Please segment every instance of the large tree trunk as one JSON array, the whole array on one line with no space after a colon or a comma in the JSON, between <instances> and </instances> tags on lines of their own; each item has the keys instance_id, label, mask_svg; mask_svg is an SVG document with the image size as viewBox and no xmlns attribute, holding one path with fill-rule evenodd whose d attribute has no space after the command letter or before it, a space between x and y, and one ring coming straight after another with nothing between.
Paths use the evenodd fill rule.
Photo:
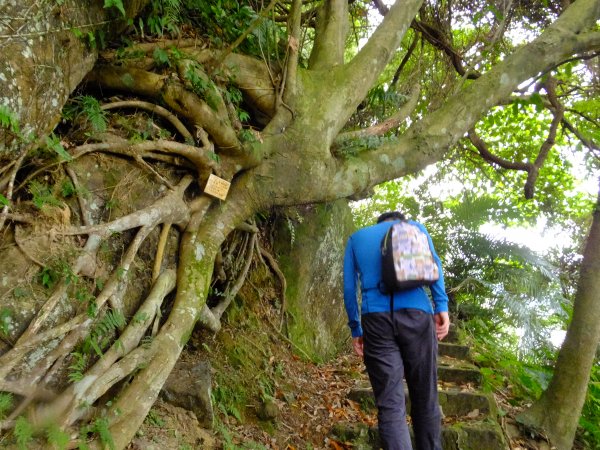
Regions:
<instances>
[{"instance_id":1,"label":"large tree trunk","mask_svg":"<svg viewBox=\"0 0 600 450\"><path fill-rule=\"evenodd\" d=\"M277 217L274 251L277 256L286 281L285 304L285 320L283 324L291 340L314 359L321 360L327 359L337 354L348 338L345 315L339 313L343 310L342 268L343 264L342 256L347 238L354 230L351 211L347 200L343 199L330 203L287 208Z\"/></svg>"},{"instance_id":2,"label":"large tree trunk","mask_svg":"<svg viewBox=\"0 0 600 450\"><path fill-rule=\"evenodd\" d=\"M520 415L519 420L528 425L542 430L549 437L552 444L559 450L571 450L582 408L585 400L591 370L600 338L600 191L584 252L579 281L573 308L573 317L568 329L564 342L560 350L551 383L539 399L531 408Z\"/></svg>"}]
</instances>

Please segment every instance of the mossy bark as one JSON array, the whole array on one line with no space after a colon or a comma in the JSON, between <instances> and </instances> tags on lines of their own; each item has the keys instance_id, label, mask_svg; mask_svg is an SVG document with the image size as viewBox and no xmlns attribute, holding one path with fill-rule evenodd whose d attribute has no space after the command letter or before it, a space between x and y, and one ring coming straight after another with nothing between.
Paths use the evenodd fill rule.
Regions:
<instances>
[{"instance_id":1,"label":"mossy bark","mask_svg":"<svg viewBox=\"0 0 600 450\"><path fill-rule=\"evenodd\" d=\"M4 18L0 24L0 40L2 47L0 58L0 105L7 108L19 125L20 137L0 126L0 158L18 154L21 149L51 131L59 121L62 108L69 96L95 64L101 42L122 30L127 20L116 10L105 9L102 2L95 0L66 0L62 2L22 0L6 0L0 7L0 16ZM134 17L147 4L148 0L123 1L128 17Z\"/></svg>"},{"instance_id":2,"label":"mossy bark","mask_svg":"<svg viewBox=\"0 0 600 450\"><path fill-rule=\"evenodd\" d=\"M287 321L289 335L293 342L316 359L326 359L334 355L348 338L343 302L342 275L344 247L348 237L354 229L350 208L346 200L340 200L335 202L314 206L290 208L285 211L285 215L277 221L275 251L279 256L281 265L287 281L286 304Z\"/></svg>"}]
</instances>

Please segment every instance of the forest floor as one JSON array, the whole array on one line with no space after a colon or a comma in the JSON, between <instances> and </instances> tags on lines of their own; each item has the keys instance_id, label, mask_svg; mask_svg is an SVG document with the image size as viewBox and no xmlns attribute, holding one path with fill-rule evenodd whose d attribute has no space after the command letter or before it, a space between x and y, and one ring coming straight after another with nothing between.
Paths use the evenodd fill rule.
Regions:
<instances>
[{"instance_id":1,"label":"forest floor","mask_svg":"<svg viewBox=\"0 0 600 450\"><path fill-rule=\"evenodd\" d=\"M257 418L262 415L258 412L256 416L246 415L243 421L217 411L216 425L212 431L202 429L192 413L159 401L155 406L135 439L128 448L145 450L162 449L186 450L199 448L232 450L237 449L273 449L277 450L324 449L341 449L366 448L336 437L340 435L339 431L363 423L367 428L376 426L376 411L371 404L360 404L347 398L353 388L369 384L362 360L349 352L326 364L315 364L301 359L291 353L281 352L289 355L282 365L286 382L276 385L273 404L275 409L267 420ZM527 436L519 429L514 418L519 409L511 406L503 395L495 395L502 413L502 424L511 450L552 450L545 441ZM257 407L250 405L250 409Z\"/></svg>"}]
</instances>

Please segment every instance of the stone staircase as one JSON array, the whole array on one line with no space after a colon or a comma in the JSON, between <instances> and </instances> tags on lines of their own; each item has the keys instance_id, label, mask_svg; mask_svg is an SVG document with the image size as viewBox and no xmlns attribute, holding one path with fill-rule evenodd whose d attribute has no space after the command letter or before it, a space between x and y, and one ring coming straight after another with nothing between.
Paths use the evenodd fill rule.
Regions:
<instances>
[{"instance_id":1,"label":"stone staircase","mask_svg":"<svg viewBox=\"0 0 600 450\"><path fill-rule=\"evenodd\" d=\"M438 371L439 401L443 414L442 446L444 450L504 450L509 449L498 421L498 412L493 396L481 390L482 376L480 370L471 361L468 347L458 344L457 331L453 328L447 338L439 344ZM361 424L341 424L333 429L334 437L342 441L351 441L354 449L371 450L380 448L377 430ZM367 382L357 386L349 394L349 398L363 405L374 405L371 389ZM410 399L405 385L405 392L407 400L407 409L410 410Z\"/></svg>"}]
</instances>

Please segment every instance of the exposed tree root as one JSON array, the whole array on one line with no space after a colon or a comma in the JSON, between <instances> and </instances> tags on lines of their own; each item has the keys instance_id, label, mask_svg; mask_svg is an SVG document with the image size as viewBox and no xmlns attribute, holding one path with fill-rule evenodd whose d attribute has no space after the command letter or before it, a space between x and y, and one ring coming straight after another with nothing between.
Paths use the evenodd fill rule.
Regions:
<instances>
[{"instance_id":1,"label":"exposed tree root","mask_svg":"<svg viewBox=\"0 0 600 450\"><path fill-rule=\"evenodd\" d=\"M9 178L6 195L5 197L9 203L12 199L13 192L15 179L18 172L28 151L27 152L27 148L16 161ZM3 227L10 207L9 204L5 204L0 213L0 231Z\"/></svg>"},{"instance_id":2,"label":"exposed tree root","mask_svg":"<svg viewBox=\"0 0 600 450\"><path fill-rule=\"evenodd\" d=\"M153 267L152 276L152 281L155 282L158 277L160 273L164 252L168 237L172 224L169 222L163 224L160 235Z\"/></svg>"},{"instance_id":3,"label":"exposed tree root","mask_svg":"<svg viewBox=\"0 0 600 450\"><path fill-rule=\"evenodd\" d=\"M86 314L80 314L58 326L49 326L50 316L60 302L66 299L69 280L62 280L25 331L19 338L12 349L0 357L0 389L14 392L18 388L7 378L16 364L20 364L29 352L40 343L59 338L60 342L36 363L24 379L29 386L38 385L39 389L28 394L13 411L10 417L0 427L10 427L14 420L34 400L39 400L40 392L47 393L45 386L66 357L88 332L94 320ZM62 426L69 425L82 416L82 411L74 412L83 394L92 403L109 388L133 371L148 355L148 350L143 349L134 354L131 350L138 344L145 331L152 322L163 298L175 286L175 271L167 271L164 276L159 277L152 292L140 310L136 320L132 321L121 337L90 371L90 376L94 378L94 391L88 394L82 383L91 379L85 377L62 393L48 408L37 415L39 421L43 421L60 416ZM90 234L82 253L72 265L71 270L74 275L79 274L88 264L103 238L112 233L142 226L125 253L119 268L115 270L94 302L95 308L101 318L104 306L108 302L114 310L121 309L121 298L126 290L124 280L141 244L156 225L173 220L180 224L186 223L189 217L188 209L181 197L184 191L191 182L191 177L184 177L177 187L151 207L102 227L91 225L78 232ZM111 370L107 369L119 358L132 352ZM82 217L88 214L87 208L81 203ZM44 327L48 329L40 331Z\"/></svg>"},{"instance_id":4,"label":"exposed tree root","mask_svg":"<svg viewBox=\"0 0 600 450\"><path fill-rule=\"evenodd\" d=\"M136 348L148 328L151 324L166 295L174 289L176 280L176 273L172 270L167 270L160 275L147 298L139 309L135 317L112 346L83 376L81 380L72 384L52 403L37 411L36 418L41 423L51 420L55 421L62 426L70 425L83 416L85 410L79 406L83 404L91 405L111 387L132 373L148 356L149 350L142 347Z\"/></svg>"},{"instance_id":5,"label":"exposed tree root","mask_svg":"<svg viewBox=\"0 0 600 450\"><path fill-rule=\"evenodd\" d=\"M177 131L178 131L188 144L194 144L194 139L192 135L182 122L180 121L178 117L173 114L168 110L158 105L148 102L136 100L130 100L128 101L124 101L114 102L102 105L101 109L106 110L117 108L137 108L146 110L156 114L164 118L172 124Z\"/></svg>"},{"instance_id":6,"label":"exposed tree root","mask_svg":"<svg viewBox=\"0 0 600 450\"><path fill-rule=\"evenodd\" d=\"M76 191L81 214L81 219L84 225L88 226L92 225L92 217L89 209L86 203L84 196L81 194L82 190L77 176L74 170L67 164L64 168L71 179Z\"/></svg>"},{"instance_id":7,"label":"exposed tree root","mask_svg":"<svg viewBox=\"0 0 600 450\"><path fill-rule=\"evenodd\" d=\"M92 233L100 235L104 238L114 233L118 233L142 226L149 227L154 227L166 220L179 225L183 225L187 223L189 219L189 210L182 198L183 193L192 181L192 177L186 176L182 180L173 191L155 202L155 203L133 213L119 218L111 222L100 225L95 225L62 231L61 234L68 235L90 234Z\"/></svg>"}]
</instances>

